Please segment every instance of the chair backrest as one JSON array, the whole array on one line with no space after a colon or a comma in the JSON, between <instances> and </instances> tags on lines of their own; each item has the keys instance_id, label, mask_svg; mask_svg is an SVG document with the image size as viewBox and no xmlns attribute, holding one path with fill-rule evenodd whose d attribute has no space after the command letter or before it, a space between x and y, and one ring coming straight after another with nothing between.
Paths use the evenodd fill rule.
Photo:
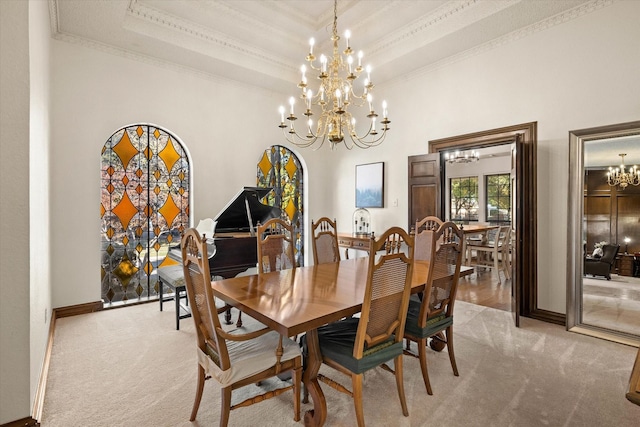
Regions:
<instances>
[{"instance_id":1,"label":"chair backrest","mask_svg":"<svg viewBox=\"0 0 640 427\"><path fill-rule=\"evenodd\" d=\"M420 312L417 325L424 328L428 319L443 313L447 316L452 316L457 291L462 255L462 246L463 232L452 222L444 222L437 231L432 231L432 255ZM435 243L441 238L442 242L437 249Z\"/></svg>"},{"instance_id":2,"label":"chair backrest","mask_svg":"<svg viewBox=\"0 0 640 427\"><path fill-rule=\"evenodd\" d=\"M312 221L311 225L312 235L312 243L314 264L321 264L340 261L340 256L337 235L336 220L334 219L333 221L326 217L322 217L316 222Z\"/></svg>"},{"instance_id":3,"label":"chair backrest","mask_svg":"<svg viewBox=\"0 0 640 427\"><path fill-rule=\"evenodd\" d=\"M219 336L217 331L222 329L216 307L210 277L206 243L195 228L189 228L184 234L181 241L182 259L185 282L189 303L192 308L192 316L194 320L198 347L206 354L223 370L229 369L230 361L225 340Z\"/></svg>"},{"instance_id":4,"label":"chair backrest","mask_svg":"<svg viewBox=\"0 0 640 427\"><path fill-rule=\"evenodd\" d=\"M425 231L435 231L440 227L443 221L434 216L428 216L416 222L414 230L415 245L414 258L417 260L429 261L431 256L431 238L434 233L428 233Z\"/></svg>"},{"instance_id":5,"label":"chair backrest","mask_svg":"<svg viewBox=\"0 0 640 427\"><path fill-rule=\"evenodd\" d=\"M353 356L358 359L362 358L363 354L366 349L385 341L394 336L394 342L401 342L403 337L406 316L412 281L414 244L414 240L406 231L399 227L391 227L377 239L371 238L371 255L383 250L382 255L369 257L367 281L354 348Z\"/></svg>"},{"instance_id":6,"label":"chair backrest","mask_svg":"<svg viewBox=\"0 0 640 427\"><path fill-rule=\"evenodd\" d=\"M258 273L263 273L296 268L293 227L285 221L279 218L273 218L262 224L258 223L257 232Z\"/></svg>"},{"instance_id":7,"label":"chair backrest","mask_svg":"<svg viewBox=\"0 0 640 427\"><path fill-rule=\"evenodd\" d=\"M617 255L620 246L618 245L604 245L603 248L603 254L600 260L602 262L613 264Z\"/></svg>"}]
</instances>

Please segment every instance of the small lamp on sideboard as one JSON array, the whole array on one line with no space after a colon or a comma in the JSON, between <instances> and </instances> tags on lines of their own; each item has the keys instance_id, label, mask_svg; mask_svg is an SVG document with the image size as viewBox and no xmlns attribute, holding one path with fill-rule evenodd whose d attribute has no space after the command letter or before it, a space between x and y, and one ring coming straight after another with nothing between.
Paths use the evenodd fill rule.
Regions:
<instances>
[{"instance_id":1,"label":"small lamp on sideboard","mask_svg":"<svg viewBox=\"0 0 640 427\"><path fill-rule=\"evenodd\" d=\"M628 245L631 240L629 237L625 237L624 239L625 245L625 254L628 254Z\"/></svg>"}]
</instances>

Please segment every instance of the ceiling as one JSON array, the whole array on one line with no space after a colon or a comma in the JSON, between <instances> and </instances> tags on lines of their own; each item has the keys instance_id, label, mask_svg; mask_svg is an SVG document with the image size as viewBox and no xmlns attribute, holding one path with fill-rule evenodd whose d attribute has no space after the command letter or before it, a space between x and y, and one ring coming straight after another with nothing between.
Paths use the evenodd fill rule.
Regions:
<instances>
[{"instance_id":1,"label":"ceiling","mask_svg":"<svg viewBox=\"0 0 640 427\"><path fill-rule=\"evenodd\" d=\"M334 2L330 0L49 0L52 32L54 38L129 58L210 78L269 88L282 93L293 93L300 78L300 68L309 49L309 38L315 38L314 55L331 54L331 37ZM377 85L436 68L581 16L608 4L605 0L340 0L337 6L338 34L342 36L347 28L352 34L350 46L356 51L364 50L363 65L372 64L372 81ZM617 148L611 140L590 144L587 161L591 164L614 164L619 162L618 152L628 152L627 163L640 163L640 150L635 149L640 140L623 141L626 148ZM482 156L499 154L482 150ZM508 145L497 150L508 151Z\"/></svg>"},{"instance_id":2,"label":"ceiling","mask_svg":"<svg viewBox=\"0 0 640 427\"><path fill-rule=\"evenodd\" d=\"M53 35L56 39L79 44L135 59L203 74L208 77L230 79L287 93L295 90L295 83L300 79L299 70L309 49L308 41L313 36L317 42L313 52L330 54L330 41L333 19L333 1L326 0L49 0ZM338 4L338 32L341 36L347 28L352 32L351 48L364 51L363 65L372 64L372 82L378 84L459 59L561 23L601 7L603 0L456 0L340 0Z\"/></svg>"}]
</instances>

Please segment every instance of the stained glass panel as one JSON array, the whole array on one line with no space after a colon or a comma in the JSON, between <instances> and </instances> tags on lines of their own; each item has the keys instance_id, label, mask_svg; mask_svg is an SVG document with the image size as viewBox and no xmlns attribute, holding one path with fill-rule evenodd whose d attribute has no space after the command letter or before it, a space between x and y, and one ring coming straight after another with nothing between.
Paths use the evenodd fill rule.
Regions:
<instances>
[{"instance_id":1,"label":"stained glass panel","mask_svg":"<svg viewBox=\"0 0 640 427\"><path fill-rule=\"evenodd\" d=\"M108 304L137 300L157 296L159 284L156 271L159 265L168 263L165 259L170 245L179 244L181 234L189 225L189 193L190 167L185 151L176 138L160 128L147 125L134 125L119 130L109 138L102 149L101 176L102 262L101 268L102 288L102 299Z\"/></svg>"},{"instance_id":2,"label":"stained glass panel","mask_svg":"<svg viewBox=\"0 0 640 427\"><path fill-rule=\"evenodd\" d=\"M296 258L298 265L303 266L304 254L303 185L303 170L300 162L296 155L285 147L276 145L271 147L264 152L257 165L257 186L262 187L272 187L273 191L267 196L267 203L273 206L277 206L282 209L283 213L292 225L296 236Z\"/></svg>"}]
</instances>

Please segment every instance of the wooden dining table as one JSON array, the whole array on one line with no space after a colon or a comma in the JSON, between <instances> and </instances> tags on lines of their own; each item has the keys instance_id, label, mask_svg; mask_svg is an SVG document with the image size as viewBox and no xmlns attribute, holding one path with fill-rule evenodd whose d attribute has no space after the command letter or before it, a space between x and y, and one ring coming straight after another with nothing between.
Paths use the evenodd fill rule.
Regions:
<instances>
[{"instance_id":1,"label":"wooden dining table","mask_svg":"<svg viewBox=\"0 0 640 427\"><path fill-rule=\"evenodd\" d=\"M303 380L313 401L314 409L305 413L304 420L306 426L322 426L326 420L327 412L326 400L318 381L317 377L322 361L318 340L317 328L323 325L357 313L361 311L368 272L368 256L360 258L266 273L213 281L212 288L216 297L237 308L284 336L292 337L303 333L307 333L308 353L307 366L303 376ZM412 292L418 292L423 289L428 273L429 263L425 261L414 261ZM470 268L464 268L462 274L470 274Z\"/></svg>"}]
</instances>

